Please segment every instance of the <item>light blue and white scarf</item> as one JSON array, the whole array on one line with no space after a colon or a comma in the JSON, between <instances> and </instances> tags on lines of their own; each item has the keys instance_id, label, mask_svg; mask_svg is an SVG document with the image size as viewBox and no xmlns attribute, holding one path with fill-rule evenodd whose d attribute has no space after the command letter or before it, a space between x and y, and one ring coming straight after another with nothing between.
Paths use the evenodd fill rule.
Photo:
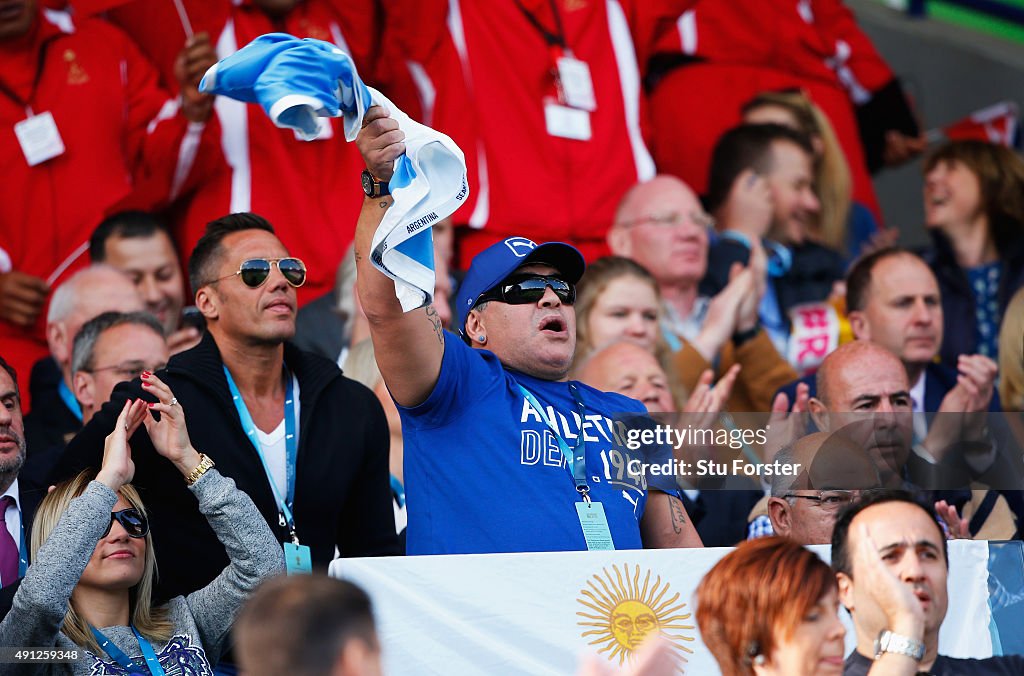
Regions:
<instances>
[{"instance_id":1,"label":"light blue and white scarf","mask_svg":"<svg viewBox=\"0 0 1024 676\"><path fill-rule=\"evenodd\" d=\"M385 215L372 240L371 261L395 282L396 294L405 312L431 303L435 282L431 226L454 212L468 197L464 154L449 137L412 120L380 93L362 82L350 57L331 43L313 39L299 39L283 33L265 34L210 68L200 84L200 91L251 103L258 103L277 126L294 129L305 141L315 139L320 132L319 117L342 117L346 141L353 141L361 128L364 112L372 105L384 105L406 136L406 153L396 161L394 175L388 184L395 203Z\"/></svg>"}]
</instances>

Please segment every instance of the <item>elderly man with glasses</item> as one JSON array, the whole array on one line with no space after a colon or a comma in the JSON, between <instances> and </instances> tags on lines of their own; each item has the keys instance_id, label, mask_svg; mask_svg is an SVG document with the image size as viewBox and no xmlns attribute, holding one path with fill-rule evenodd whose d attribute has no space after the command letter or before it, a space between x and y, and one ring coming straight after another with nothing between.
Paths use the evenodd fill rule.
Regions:
<instances>
[{"instance_id":1,"label":"elderly man with glasses","mask_svg":"<svg viewBox=\"0 0 1024 676\"><path fill-rule=\"evenodd\" d=\"M778 474L773 477L768 507L768 514L775 534L788 537L802 544L826 544L830 542L835 519L840 510L859 498L863 490L881 487L878 469L862 448L844 435L817 432L804 437L779 451L774 458L777 463L801 466L796 476Z\"/></svg>"},{"instance_id":2,"label":"elderly man with glasses","mask_svg":"<svg viewBox=\"0 0 1024 676\"><path fill-rule=\"evenodd\" d=\"M402 418L408 515L407 552L413 554L586 550L699 545L700 540L677 496L648 488L646 476L631 469L623 417L645 414L642 403L567 379L576 341L575 285L585 270L583 255L571 245L551 242L539 245L523 237L510 237L476 254L457 294L458 336L445 332L432 305L403 314L392 281L372 265L368 257L372 235L393 203L384 183L392 177L394 160L404 151L404 136L383 108L369 110L357 141L376 184L368 189L356 231L357 290L368 320L378 365Z\"/></svg>"},{"instance_id":3,"label":"elderly man with glasses","mask_svg":"<svg viewBox=\"0 0 1024 676\"><path fill-rule=\"evenodd\" d=\"M115 386L120 382L133 380L146 371L153 372L164 368L170 355L162 324L154 316L145 312L106 312L85 323L74 339L71 360L74 396L82 408L83 424L87 424L104 403L109 400Z\"/></svg>"},{"instance_id":4,"label":"elderly man with glasses","mask_svg":"<svg viewBox=\"0 0 1024 676\"><path fill-rule=\"evenodd\" d=\"M296 289L306 281L306 265L289 253L265 218L241 212L211 222L188 262L191 283L195 291L195 304L206 319L207 331L196 348L172 356L160 375L187 412L191 439L205 450L220 471L251 496L283 547L290 571L324 570L338 550L342 556L388 555L398 551L391 504L388 465L388 429L381 405L369 390L342 376L335 363L296 349L288 341L295 335ZM136 470L134 484L147 493L161 574L157 596L165 598L200 589L222 571L228 558L173 466L153 451L147 434L131 439ZM111 400L70 444L57 472L66 477L85 465L98 465L107 436L126 397L152 399L144 377L116 387Z\"/></svg>"}]
</instances>

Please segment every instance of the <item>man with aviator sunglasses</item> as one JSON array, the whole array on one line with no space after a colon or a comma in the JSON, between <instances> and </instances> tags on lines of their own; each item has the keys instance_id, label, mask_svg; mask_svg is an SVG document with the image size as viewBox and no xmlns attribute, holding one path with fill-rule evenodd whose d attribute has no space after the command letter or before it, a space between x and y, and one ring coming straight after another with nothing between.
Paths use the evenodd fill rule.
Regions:
<instances>
[{"instance_id":1,"label":"man with aviator sunglasses","mask_svg":"<svg viewBox=\"0 0 1024 676\"><path fill-rule=\"evenodd\" d=\"M388 429L383 410L373 393L341 374L335 363L294 348L296 289L306 281L306 267L300 258L291 256L265 218L241 212L211 222L190 257L189 270L196 305L206 320L207 330L197 347L172 356L158 376L172 388L178 404L187 412L190 433L196 444L207 450L220 471L249 494L283 547L290 573L326 568L338 549L342 556L373 556L399 553L391 503L388 463ZM146 434L132 438L136 485L146 493L161 573L157 596L164 599L199 589L220 573L227 561L223 548L196 507L195 501L173 476L174 468L153 452ZM139 378L117 386L111 398L69 446L57 470L61 478L75 474L80 467L99 464L104 440L126 398L149 397L148 372Z\"/></svg>"},{"instance_id":2,"label":"man with aviator sunglasses","mask_svg":"<svg viewBox=\"0 0 1024 676\"><path fill-rule=\"evenodd\" d=\"M362 308L368 318L378 366L401 415L404 438L404 467L408 509L407 554L420 554L613 549L701 545L679 499L648 488L646 478L629 461L636 458L626 449L624 419L646 413L640 402L567 380L575 346L575 286L586 266L580 251L565 243L538 244L516 236L490 246L475 257L457 294L458 336L445 332L433 306L402 313L392 281L373 266L367 256L374 232L393 201L384 189L365 199L356 231L357 287ZM375 106L368 111L357 142L375 182L387 182L393 174L393 161L404 152L404 136L385 110Z\"/></svg>"}]
</instances>

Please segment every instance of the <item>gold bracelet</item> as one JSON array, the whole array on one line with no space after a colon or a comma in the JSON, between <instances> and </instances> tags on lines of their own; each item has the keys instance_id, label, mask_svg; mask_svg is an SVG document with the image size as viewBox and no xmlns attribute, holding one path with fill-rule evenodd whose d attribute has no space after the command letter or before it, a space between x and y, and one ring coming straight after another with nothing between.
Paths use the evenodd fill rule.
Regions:
<instances>
[{"instance_id":1,"label":"gold bracelet","mask_svg":"<svg viewBox=\"0 0 1024 676\"><path fill-rule=\"evenodd\" d=\"M203 475L210 469L214 467L215 465L214 461L208 456L200 452L200 463L189 473L185 477L186 484L190 486L194 485L199 479Z\"/></svg>"}]
</instances>

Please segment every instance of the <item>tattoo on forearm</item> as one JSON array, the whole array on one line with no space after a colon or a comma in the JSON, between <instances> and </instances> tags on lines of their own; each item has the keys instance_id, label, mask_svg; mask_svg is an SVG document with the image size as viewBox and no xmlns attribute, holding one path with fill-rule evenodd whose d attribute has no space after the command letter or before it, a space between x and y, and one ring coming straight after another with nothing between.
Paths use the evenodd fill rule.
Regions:
<instances>
[{"instance_id":1,"label":"tattoo on forearm","mask_svg":"<svg viewBox=\"0 0 1024 676\"><path fill-rule=\"evenodd\" d=\"M673 529L676 534L680 534L682 532L682 528L686 523L684 508L680 500L669 497L669 502L672 525Z\"/></svg>"},{"instance_id":2,"label":"tattoo on forearm","mask_svg":"<svg viewBox=\"0 0 1024 676\"><path fill-rule=\"evenodd\" d=\"M439 341L442 345L444 343L444 339L442 321L434 307L431 305L425 308L426 315L433 327Z\"/></svg>"},{"instance_id":3,"label":"tattoo on forearm","mask_svg":"<svg viewBox=\"0 0 1024 676\"><path fill-rule=\"evenodd\" d=\"M379 204L380 208L385 209L387 209L390 205L391 204L387 201L381 201Z\"/></svg>"},{"instance_id":4,"label":"tattoo on forearm","mask_svg":"<svg viewBox=\"0 0 1024 676\"><path fill-rule=\"evenodd\" d=\"M358 261L362 260L362 255L358 249L354 249L354 257L356 261Z\"/></svg>"}]
</instances>

